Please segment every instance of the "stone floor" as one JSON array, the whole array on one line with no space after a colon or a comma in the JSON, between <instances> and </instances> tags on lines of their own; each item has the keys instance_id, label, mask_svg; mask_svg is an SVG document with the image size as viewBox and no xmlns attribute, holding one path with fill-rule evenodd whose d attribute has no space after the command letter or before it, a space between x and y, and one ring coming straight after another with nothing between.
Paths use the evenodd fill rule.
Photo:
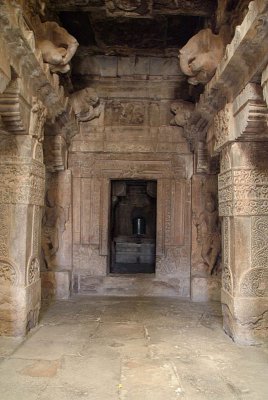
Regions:
<instances>
[{"instance_id":1,"label":"stone floor","mask_svg":"<svg viewBox=\"0 0 268 400\"><path fill-rule=\"evenodd\" d=\"M98 400L177 400L182 399L193 400L197 399L226 400L236 399L243 400L268 400L268 349L263 347L243 347L235 345L222 331L220 305L216 303L193 303L176 299L160 298L138 298L76 297L68 301L57 302L43 310L40 325L24 340L5 338L0 338L0 400L79 400L83 399Z\"/></svg>"}]
</instances>

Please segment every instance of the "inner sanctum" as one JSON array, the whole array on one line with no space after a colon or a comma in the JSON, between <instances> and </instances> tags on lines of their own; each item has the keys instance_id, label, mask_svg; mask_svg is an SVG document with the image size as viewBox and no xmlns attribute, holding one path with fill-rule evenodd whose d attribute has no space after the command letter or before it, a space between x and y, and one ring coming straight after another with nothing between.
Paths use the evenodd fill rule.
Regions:
<instances>
[{"instance_id":1,"label":"inner sanctum","mask_svg":"<svg viewBox=\"0 0 268 400\"><path fill-rule=\"evenodd\" d=\"M156 182L152 181L130 180L125 181L112 181L111 193L110 228L109 237L110 235L110 273L134 274L139 273L155 273L156 225Z\"/></svg>"},{"instance_id":2,"label":"inner sanctum","mask_svg":"<svg viewBox=\"0 0 268 400\"><path fill-rule=\"evenodd\" d=\"M0 9L0 267L0 332L1 336L22 337L41 324L40 307L58 301L74 301L81 297L94 300L93 296L147 298L154 299L165 298L194 303L215 302L221 309L223 332L237 344L265 344L268 336L268 96L268 2L264 0L173 1L159 0L124 1L118 0L46 0L0 0Z\"/></svg>"}]
</instances>

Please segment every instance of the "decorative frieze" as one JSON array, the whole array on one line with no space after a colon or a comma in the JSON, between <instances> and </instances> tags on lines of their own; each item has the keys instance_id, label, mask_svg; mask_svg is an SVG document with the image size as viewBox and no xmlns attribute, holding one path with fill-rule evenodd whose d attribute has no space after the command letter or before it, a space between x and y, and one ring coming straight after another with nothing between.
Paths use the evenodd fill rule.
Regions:
<instances>
[{"instance_id":1,"label":"decorative frieze","mask_svg":"<svg viewBox=\"0 0 268 400\"><path fill-rule=\"evenodd\" d=\"M130 101L107 101L105 107L105 125L116 126L131 126L148 125L148 109L147 104L140 101L128 102Z\"/></svg>"},{"instance_id":2,"label":"decorative frieze","mask_svg":"<svg viewBox=\"0 0 268 400\"><path fill-rule=\"evenodd\" d=\"M6 163L1 165L0 182L0 203L5 203L34 204L42 206L44 202L44 165L34 161L28 164L22 163L10 164Z\"/></svg>"},{"instance_id":3,"label":"decorative frieze","mask_svg":"<svg viewBox=\"0 0 268 400\"><path fill-rule=\"evenodd\" d=\"M129 17L151 17L152 11L152 6L153 0L106 0L106 7L107 15L116 17L120 16Z\"/></svg>"},{"instance_id":4,"label":"decorative frieze","mask_svg":"<svg viewBox=\"0 0 268 400\"><path fill-rule=\"evenodd\" d=\"M143 179L166 178L178 179L188 177L191 171L191 161L186 156L180 155L163 155L159 160L159 156L150 154L146 156L146 162L144 159L144 155L135 153L127 155L127 157L123 154L113 155L115 154L80 153L79 157L70 154L69 161L70 166L73 168L74 176L87 177L108 177L118 179L131 178L133 179L138 178Z\"/></svg>"}]
</instances>

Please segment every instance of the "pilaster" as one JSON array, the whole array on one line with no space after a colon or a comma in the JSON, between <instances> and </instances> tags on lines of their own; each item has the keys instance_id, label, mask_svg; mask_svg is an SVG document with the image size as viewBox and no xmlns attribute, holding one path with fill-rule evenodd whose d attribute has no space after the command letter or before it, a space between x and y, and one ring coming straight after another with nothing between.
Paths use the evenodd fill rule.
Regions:
<instances>
[{"instance_id":1,"label":"pilaster","mask_svg":"<svg viewBox=\"0 0 268 400\"><path fill-rule=\"evenodd\" d=\"M268 248L267 244L268 234L268 150L267 109L262 97L261 87L253 84L248 84L232 104L228 104L214 119L215 150L221 152L221 168L218 181L219 199L219 213L223 220L222 227L223 265L222 288L222 300L224 331L236 341L242 343L257 343L267 340L268 316Z\"/></svg>"},{"instance_id":2,"label":"pilaster","mask_svg":"<svg viewBox=\"0 0 268 400\"><path fill-rule=\"evenodd\" d=\"M41 102L24 92L21 80L17 78L12 80L0 98L1 129L0 136L0 233L0 246L1 250L0 269L0 334L4 335L21 336L37 324L40 305L41 290L40 279L40 240L42 208L44 199L45 173L42 144L43 136L43 125L46 118L46 109Z\"/></svg>"}]
</instances>

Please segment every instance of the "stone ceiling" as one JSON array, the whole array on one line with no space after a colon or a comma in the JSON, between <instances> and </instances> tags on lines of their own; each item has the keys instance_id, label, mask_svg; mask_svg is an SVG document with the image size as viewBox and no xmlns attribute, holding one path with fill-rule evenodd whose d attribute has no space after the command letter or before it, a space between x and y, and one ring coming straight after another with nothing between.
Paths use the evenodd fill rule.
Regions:
<instances>
[{"instance_id":1,"label":"stone ceiling","mask_svg":"<svg viewBox=\"0 0 268 400\"><path fill-rule=\"evenodd\" d=\"M127 55L131 54L144 55L177 55L178 48L182 47L188 40L192 36L214 18L217 5L217 0L94 0L59 0L50 2L49 8L63 26L77 39L80 44L79 50L91 54Z\"/></svg>"}]
</instances>

